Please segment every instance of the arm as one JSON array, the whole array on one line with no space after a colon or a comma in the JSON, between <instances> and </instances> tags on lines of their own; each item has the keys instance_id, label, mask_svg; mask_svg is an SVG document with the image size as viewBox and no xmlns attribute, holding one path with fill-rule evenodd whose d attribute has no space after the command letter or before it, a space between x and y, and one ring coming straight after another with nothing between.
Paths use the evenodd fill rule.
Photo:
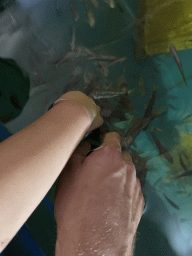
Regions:
<instances>
[{"instance_id":1,"label":"arm","mask_svg":"<svg viewBox=\"0 0 192 256\"><path fill-rule=\"evenodd\" d=\"M77 146L92 123L91 119L83 108L74 101L68 100L66 101L60 101L41 117L25 128L4 141L0 145L0 233L0 253L2 252L43 199L61 172L74 150Z\"/></svg>"}]
</instances>

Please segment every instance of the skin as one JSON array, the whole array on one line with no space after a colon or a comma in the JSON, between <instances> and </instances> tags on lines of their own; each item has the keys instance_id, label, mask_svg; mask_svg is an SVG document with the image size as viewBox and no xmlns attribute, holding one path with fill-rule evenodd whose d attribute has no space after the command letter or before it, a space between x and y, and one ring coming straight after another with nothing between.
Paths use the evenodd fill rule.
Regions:
<instances>
[{"instance_id":1,"label":"skin","mask_svg":"<svg viewBox=\"0 0 192 256\"><path fill-rule=\"evenodd\" d=\"M114 132L106 134L102 146L87 156L86 156L91 148L89 143L77 148L60 175L57 185L54 204L57 227L57 238L55 254L57 256L80 255L131 256L132 254L136 231L142 215L145 203L140 184L136 177L136 171L132 161L131 156L127 153L121 154L120 135Z\"/></svg>"},{"instance_id":2,"label":"skin","mask_svg":"<svg viewBox=\"0 0 192 256\"><path fill-rule=\"evenodd\" d=\"M47 113L31 124L1 143L1 152L0 187L1 191L0 204L2 205L0 215L0 252L2 252L39 204L47 193L59 175L59 181L55 196L55 215L57 227L56 255L82 255L86 255L87 249L91 255L91 243L96 242L98 250L106 255L125 255L130 255L135 233L143 211L144 201L136 175L134 167L130 163L130 156L121 156L120 138L118 134L106 135L103 146L86 157L90 149L89 145L79 148L73 153L75 149L85 134L91 129L95 129L103 124L103 120L100 115L100 109L91 98L80 92L69 92L62 96ZM126 165L124 160L129 161Z\"/></svg>"},{"instance_id":3,"label":"skin","mask_svg":"<svg viewBox=\"0 0 192 256\"><path fill-rule=\"evenodd\" d=\"M56 102L52 108L39 118L28 126L5 140L0 145L0 161L1 165L0 172L0 203L1 207L0 216L0 253L2 252L34 211L50 189L60 174L85 134L91 129L95 129L103 124L103 120L100 115L100 109L93 100L83 93L74 91L65 94Z\"/></svg>"}]
</instances>

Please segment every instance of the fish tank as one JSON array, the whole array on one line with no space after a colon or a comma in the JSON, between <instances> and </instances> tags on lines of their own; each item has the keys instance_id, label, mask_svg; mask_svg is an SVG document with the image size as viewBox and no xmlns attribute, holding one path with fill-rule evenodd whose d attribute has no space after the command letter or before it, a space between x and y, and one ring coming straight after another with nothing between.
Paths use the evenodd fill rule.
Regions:
<instances>
[{"instance_id":1,"label":"fish tank","mask_svg":"<svg viewBox=\"0 0 192 256\"><path fill-rule=\"evenodd\" d=\"M192 100L192 78L190 66L192 55L192 47L191 18L192 6L190 0L108 0L70 1L48 0L34 1L19 0L4 2L0 15L1 26L0 31L0 41L1 57L14 59L30 80L30 90L29 99L19 117L4 123L4 126L12 135L33 122L51 108L53 104L60 96L68 91L79 90L85 93L90 97L100 106L104 124L99 128L86 135L83 140L89 142L93 149L99 147L105 134L110 131L118 132L121 136L122 151L128 151L131 155L137 171L137 176L140 181L146 204L137 232L134 256L152 256L156 255L191 256L192 252L192 185ZM47 220L42 218L46 210L41 203L27 221L26 224L41 248L45 255L53 255L54 247L55 226L54 217L47 215ZM48 193L47 197L53 205L57 180ZM8 256L12 243L2 252ZM39 229L35 223L41 223L48 222ZM44 238L40 235L42 231Z\"/></svg>"}]
</instances>

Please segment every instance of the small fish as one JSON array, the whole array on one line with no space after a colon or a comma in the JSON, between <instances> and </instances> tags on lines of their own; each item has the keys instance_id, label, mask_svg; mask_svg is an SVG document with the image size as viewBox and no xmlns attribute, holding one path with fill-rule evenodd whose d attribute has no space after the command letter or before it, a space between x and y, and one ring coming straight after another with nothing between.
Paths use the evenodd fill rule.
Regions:
<instances>
[{"instance_id":1,"label":"small fish","mask_svg":"<svg viewBox=\"0 0 192 256\"><path fill-rule=\"evenodd\" d=\"M10 11L8 11L9 14L13 23L13 25L15 25L16 27L17 23Z\"/></svg>"},{"instance_id":2,"label":"small fish","mask_svg":"<svg viewBox=\"0 0 192 256\"><path fill-rule=\"evenodd\" d=\"M71 45L71 50L74 50L76 48L75 43L76 36L75 35L75 28L73 28L72 40Z\"/></svg>"},{"instance_id":3,"label":"small fish","mask_svg":"<svg viewBox=\"0 0 192 256\"><path fill-rule=\"evenodd\" d=\"M87 87L83 92L88 96L92 93L93 90L94 92L97 83L100 78L98 75L97 77L93 77L89 83Z\"/></svg>"},{"instance_id":4,"label":"small fish","mask_svg":"<svg viewBox=\"0 0 192 256\"><path fill-rule=\"evenodd\" d=\"M114 0L104 0L105 3L106 1L107 5L108 3L111 8L115 8L115 4Z\"/></svg>"},{"instance_id":5,"label":"small fish","mask_svg":"<svg viewBox=\"0 0 192 256\"><path fill-rule=\"evenodd\" d=\"M176 48L172 45L173 46L168 47L170 48L170 52L171 54L174 58L178 67L179 67L181 73L184 81L186 85L187 85L187 84L184 73L181 62L178 55Z\"/></svg>"},{"instance_id":6,"label":"small fish","mask_svg":"<svg viewBox=\"0 0 192 256\"><path fill-rule=\"evenodd\" d=\"M120 92L106 92L108 91L104 92L93 92L91 96L93 99L106 99L111 98L118 97L122 95L129 95L131 94L133 90L128 90L130 91Z\"/></svg>"},{"instance_id":7,"label":"small fish","mask_svg":"<svg viewBox=\"0 0 192 256\"><path fill-rule=\"evenodd\" d=\"M146 118L150 116L151 116L155 100L157 89L158 91L158 87L155 87L154 85L154 91L151 98L146 110L144 116L144 118Z\"/></svg>"},{"instance_id":8,"label":"small fish","mask_svg":"<svg viewBox=\"0 0 192 256\"><path fill-rule=\"evenodd\" d=\"M95 8L98 8L99 4L98 6L98 1L96 0L91 0L92 3Z\"/></svg>"},{"instance_id":9,"label":"small fish","mask_svg":"<svg viewBox=\"0 0 192 256\"><path fill-rule=\"evenodd\" d=\"M190 170L186 172L174 178L176 178L177 179L183 177L187 177L192 176L192 170Z\"/></svg>"},{"instance_id":10,"label":"small fish","mask_svg":"<svg viewBox=\"0 0 192 256\"><path fill-rule=\"evenodd\" d=\"M160 132L162 132L162 129L158 128L157 128L153 126L154 129Z\"/></svg>"},{"instance_id":11,"label":"small fish","mask_svg":"<svg viewBox=\"0 0 192 256\"><path fill-rule=\"evenodd\" d=\"M180 98L179 97L172 95L168 94L167 96L167 100L168 99L176 100Z\"/></svg>"},{"instance_id":12,"label":"small fish","mask_svg":"<svg viewBox=\"0 0 192 256\"><path fill-rule=\"evenodd\" d=\"M164 196L171 206L178 210L180 210L180 207L177 205L172 201L168 198L167 198L165 194L163 193Z\"/></svg>"},{"instance_id":13,"label":"small fish","mask_svg":"<svg viewBox=\"0 0 192 256\"><path fill-rule=\"evenodd\" d=\"M92 29L95 25L95 20L92 12L91 11L90 5L88 0L83 0L85 7L86 13L88 18L88 22L91 28L92 26Z\"/></svg>"},{"instance_id":14,"label":"small fish","mask_svg":"<svg viewBox=\"0 0 192 256\"><path fill-rule=\"evenodd\" d=\"M192 115L188 115L187 117L182 120L182 122L189 123L192 121Z\"/></svg>"},{"instance_id":15,"label":"small fish","mask_svg":"<svg viewBox=\"0 0 192 256\"><path fill-rule=\"evenodd\" d=\"M127 88L127 80L125 76L125 72L126 70L124 67L123 72L121 76L120 75L116 82L117 88L121 88L123 86L121 85L126 85Z\"/></svg>"},{"instance_id":16,"label":"small fish","mask_svg":"<svg viewBox=\"0 0 192 256\"><path fill-rule=\"evenodd\" d=\"M100 70L101 73L106 77L108 77L109 73L109 69L105 63L99 62L98 61L98 66Z\"/></svg>"},{"instance_id":17,"label":"small fish","mask_svg":"<svg viewBox=\"0 0 192 256\"><path fill-rule=\"evenodd\" d=\"M151 129L151 134L156 145L159 151L159 155L163 155L172 165L173 163L173 159L170 153L166 148L160 141L156 136L152 130Z\"/></svg>"},{"instance_id":18,"label":"small fish","mask_svg":"<svg viewBox=\"0 0 192 256\"><path fill-rule=\"evenodd\" d=\"M180 163L183 168L185 172L188 172L188 168L187 167L183 161L181 157L181 154L180 156Z\"/></svg>"},{"instance_id":19,"label":"small fish","mask_svg":"<svg viewBox=\"0 0 192 256\"><path fill-rule=\"evenodd\" d=\"M117 105L117 106L112 112L110 117L112 118L112 117L120 119L120 121L126 121L126 119L124 113L119 105Z\"/></svg>"},{"instance_id":20,"label":"small fish","mask_svg":"<svg viewBox=\"0 0 192 256\"><path fill-rule=\"evenodd\" d=\"M94 56L89 58L89 60L102 61L103 62L104 61L109 62L113 62L117 60L118 60L118 58L113 56L106 56L102 55L104 56L100 55L98 56Z\"/></svg>"},{"instance_id":21,"label":"small fish","mask_svg":"<svg viewBox=\"0 0 192 256\"><path fill-rule=\"evenodd\" d=\"M149 103L147 107L148 113L145 110L145 113L143 117L138 118L132 122L131 126L130 127L125 133L123 137L122 144L124 148L126 148L127 152L129 150L131 146L134 142L136 138L142 130L146 130L148 127L151 121L160 114L163 112L160 110L155 111L154 115L153 113L152 115L155 98L155 95L157 88L155 87L151 98Z\"/></svg>"},{"instance_id":22,"label":"small fish","mask_svg":"<svg viewBox=\"0 0 192 256\"><path fill-rule=\"evenodd\" d=\"M63 93L66 93L67 91L71 91L79 82L80 81L82 76L84 75L82 74L83 70L81 67L77 67L72 73L69 77L68 81L64 89Z\"/></svg>"},{"instance_id":23,"label":"small fish","mask_svg":"<svg viewBox=\"0 0 192 256\"><path fill-rule=\"evenodd\" d=\"M116 5L120 12L124 13L125 11L120 4L120 3L117 2Z\"/></svg>"},{"instance_id":24,"label":"small fish","mask_svg":"<svg viewBox=\"0 0 192 256\"><path fill-rule=\"evenodd\" d=\"M127 95L123 95L119 97L119 101L121 105L122 105L124 109L126 109L131 112L135 111L134 110L134 107L131 101L128 97L125 96Z\"/></svg>"},{"instance_id":25,"label":"small fish","mask_svg":"<svg viewBox=\"0 0 192 256\"><path fill-rule=\"evenodd\" d=\"M146 95L146 86L144 81L142 75L141 75L139 83L140 89L143 97L144 96Z\"/></svg>"},{"instance_id":26,"label":"small fish","mask_svg":"<svg viewBox=\"0 0 192 256\"><path fill-rule=\"evenodd\" d=\"M70 5L72 14L76 22L79 18L79 12L78 14L76 3L72 0L70 0Z\"/></svg>"},{"instance_id":27,"label":"small fish","mask_svg":"<svg viewBox=\"0 0 192 256\"><path fill-rule=\"evenodd\" d=\"M173 105L169 104L168 105L169 107L174 110L177 110Z\"/></svg>"},{"instance_id":28,"label":"small fish","mask_svg":"<svg viewBox=\"0 0 192 256\"><path fill-rule=\"evenodd\" d=\"M112 62L106 65L108 66L108 67L120 62L120 63L125 61L127 58L128 57L122 57L118 59L117 59Z\"/></svg>"},{"instance_id":29,"label":"small fish","mask_svg":"<svg viewBox=\"0 0 192 256\"><path fill-rule=\"evenodd\" d=\"M184 191L177 191L177 194L186 194L188 192Z\"/></svg>"},{"instance_id":30,"label":"small fish","mask_svg":"<svg viewBox=\"0 0 192 256\"><path fill-rule=\"evenodd\" d=\"M81 56L85 56L84 49L82 47L78 47L76 48L72 51L68 52L63 58L59 59L60 60L56 62L58 63L54 63L56 64L56 68L57 68L63 63L67 63Z\"/></svg>"},{"instance_id":31,"label":"small fish","mask_svg":"<svg viewBox=\"0 0 192 256\"><path fill-rule=\"evenodd\" d=\"M153 185L153 186L157 186L160 182L162 180L161 176L159 179L157 179Z\"/></svg>"}]
</instances>

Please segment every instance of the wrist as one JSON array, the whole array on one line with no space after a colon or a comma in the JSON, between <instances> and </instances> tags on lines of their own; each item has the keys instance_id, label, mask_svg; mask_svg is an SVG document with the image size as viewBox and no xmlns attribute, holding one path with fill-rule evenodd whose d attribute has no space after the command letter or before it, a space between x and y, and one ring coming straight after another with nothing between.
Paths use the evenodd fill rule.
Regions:
<instances>
[{"instance_id":1,"label":"wrist","mask_svg":"<svg viewBox=\"0 0 192 256\"><path fill-rule=\"evenodd\" d=\"M84 110L91 120L92 123L97 113L96 105L94 101L89 97L85 94L79 91L70 91L72 92L68 92L60 97L54 104L54 105L64 101L69 101L74 104L78 105Z\"/></svg>"},{"instance_id":2,"label":"wrist","mask_svg":"<svg viewBox=\"0 0 192 256\"><path fill-rule=\"evenodd\" d=\"M59 113L60 119L64 121L66 124L66 118L65 116L67 112L69 117L70 115L70 119L74 119L75 118L76 120L80 118L84 124L85 124L86 128L84 132L84 135L89 131L92 123L92 121L90 117L82 106L79 105L76 101L69 99L64 100L66 99L60 100L60 99L57 101L52 105L56 112L56 110L55 108L58 108L57 112Z\"/></svg>"}]
</instances>

